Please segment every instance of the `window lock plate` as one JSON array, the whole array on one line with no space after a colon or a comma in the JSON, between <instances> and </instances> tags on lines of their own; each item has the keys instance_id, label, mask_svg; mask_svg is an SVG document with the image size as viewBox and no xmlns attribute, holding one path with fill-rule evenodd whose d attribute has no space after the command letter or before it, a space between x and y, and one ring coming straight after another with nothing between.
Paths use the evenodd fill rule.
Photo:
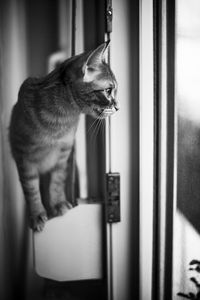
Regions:
<instances>
[{"instance_id":1,"label":"window lock plate","mask_svg":"<svg viewBox=\"0 0 200 300\"><path fill-rule=\"evenodd\" d=\"M120 222L121 218L120 217L120 174L118 173L107 173L106 176L107 189L106 214L107 222L110 223Z\"/></svg>"}]
</instances>

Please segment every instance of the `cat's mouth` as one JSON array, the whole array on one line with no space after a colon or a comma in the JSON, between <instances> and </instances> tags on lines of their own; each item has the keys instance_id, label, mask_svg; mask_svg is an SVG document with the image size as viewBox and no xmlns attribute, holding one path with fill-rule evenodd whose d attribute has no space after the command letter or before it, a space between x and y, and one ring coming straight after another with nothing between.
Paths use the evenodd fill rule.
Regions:
<instances>
[{"instance_id":1,"label":"cat's mouth","mask_svg":"<svg viewBox=\"0 0 200 300\"><path fill-rule=\"evenodd\" d=\"M116 110L113 106L113 108L97 109L95 111L96 113L98 118L103 119L112 115L116 112Z\"/></svg>"}]
</instances>

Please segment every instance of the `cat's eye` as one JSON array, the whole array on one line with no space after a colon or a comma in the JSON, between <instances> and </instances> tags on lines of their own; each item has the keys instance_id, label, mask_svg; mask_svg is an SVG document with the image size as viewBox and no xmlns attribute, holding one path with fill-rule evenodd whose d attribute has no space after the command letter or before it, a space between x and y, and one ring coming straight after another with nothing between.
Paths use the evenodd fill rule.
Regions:
<instances>
[{"instance_id":1,"label":"cat's eye","mask_svg":"<svg viewBox=\"0 0 200 300\"><path fill-rule=\"evenodd\" d=\"M110 96L112 92L112 88L108 88L104 91L106 91L107 96Z\"/></svg>"}]
</instances>

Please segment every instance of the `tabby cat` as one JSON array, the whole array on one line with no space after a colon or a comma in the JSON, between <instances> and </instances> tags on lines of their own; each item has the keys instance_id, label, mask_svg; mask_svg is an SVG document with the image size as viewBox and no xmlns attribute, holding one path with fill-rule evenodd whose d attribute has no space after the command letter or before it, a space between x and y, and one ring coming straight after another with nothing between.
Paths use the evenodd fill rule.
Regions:
<instances>
[{"instance_id":1,"label":"tabby cat","mask_svg":"<svg viewBox=\"0 0 200 300\"><path fill-rule=\"evenodd\" d=\"M89 114L96 118L104 118L111 115L120 108L116 99L117 83L114 75L104 58L108 43L104 43L93 51L87 52L73 57L63 62L53 71L46 76L41 78L29 78L24 81L20 88L18 96L18 100L13 109L11 117L9 134L12 153L16 163L28 210L30 226L34 231L41 231L43 228L49 216L41 199L40 186L40 181L42 174L49 172L50 176L49 193L49 198L48 203L51 213L51 217L63 215L71 206L65 195L64 188L66 180L68 160L74 144L75 136L79 119L81 113Z\"/></svg>"}]
</instances>

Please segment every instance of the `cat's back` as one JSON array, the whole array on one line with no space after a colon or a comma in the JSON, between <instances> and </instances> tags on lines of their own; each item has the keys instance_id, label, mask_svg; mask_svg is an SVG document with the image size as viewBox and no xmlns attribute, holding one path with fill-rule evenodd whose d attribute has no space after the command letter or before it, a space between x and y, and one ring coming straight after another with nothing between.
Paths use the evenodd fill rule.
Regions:
<instances>
[{"instance_id":1,"label":"cat's back","mask_svg":"<svg viewBox=\"0 0 200 300\"><path fill-rule=\"evenodd\" d=\"M38 84L40 83L40 79L36 78L29 77L24 81L20 87L18 94L18 98L16 103L12 109L9 127L9 139L13 156L17 151L23 149L26 153L26 150L33 142L36 136L38 136L38 121L35 112L35 108L36 104L35 101L38 88Z\"/></svg>"},{"instance_id":2,"label":"cat's back","mask_svg":"<svg viewBox=\"0 0 200 300\"><path fill-rule=\"evenodd\" d=\"M37 92L37 84L39 80L36 78L32 78L30 77L25 80L20 87L18 94L18 98L16 103L13 107L11 114L10 125L10 129L11 133L17 129L18 133L20 133L22 128L20 127L25 127L26 123L31 121L31 111L33 110L34 104L35 93Z\"/></svg>"},{"instance_id":3,"label":"cat's back","mask_svg":"<svg viewBox=\"0 0 200 300\"><path fill-rule=\"evenodd\" d=\"M19 89L17 102L16 103L13 107L11 115L11 122L13 118L16 122L18 116L21 119L23 119L23 114L25 114L29 111L28 110L32 108L34 104L33 104L35 96L36 92L37 94L38 87L40 80L37 78L29 77L22 83Z\"/></svg>"},{"instance_id":4,"label":"cat's back","mask_svg":"<svg viewBox=\"0 0 200 300\"><path fill-rule=\"evenodd\" d=\"M52 106L51 102L52 98L51 98L54 93L52 86L47 89L43 79L28 77L22 84L19 90L17 103L14 105L11 116L9 135L11 147L14 156L18 155L30 156L28 155L46 157L50 160L54 160L49 158L47 154L50 152L52 153L60 149L61 149L63 144L68 147L71 148L73 144L75 132L77 127L78 117L74 115L72 123L71 117L67 118L66 114L60 115L59 110L60 106L59 102L52 101L56 105ZM53 156L57 157L54 153Z\"/></svg>"}]
</instances>

